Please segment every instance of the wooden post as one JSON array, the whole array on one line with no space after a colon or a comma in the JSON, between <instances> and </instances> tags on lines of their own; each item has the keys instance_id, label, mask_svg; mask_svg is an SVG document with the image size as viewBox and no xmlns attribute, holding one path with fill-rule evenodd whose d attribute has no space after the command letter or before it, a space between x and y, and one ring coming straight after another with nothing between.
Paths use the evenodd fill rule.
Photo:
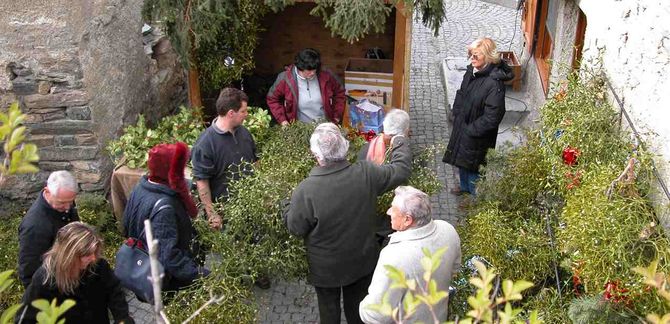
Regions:
<instances>
[{"instance_id":1,"label":"wooden post","mask_svg":"<svg viewBox=\"0 0 670 324\"><path fill-rule=\"evenodd\" d=\"M396 14L394 34L393 82L392 106L409 111L409 75L411 41L412 7L408 8L404 6L403 2L396 3Z\"/></svg>"},{"instance_id":2,"label":"wooden post","mask_svg":"<svg viewBox=\"0 0 670 324\"><path fill-rule=\"evenodd\" d=\"M199 82L199 72L196 66L191 66L188 71L188 91L189 103L190 107L201 107L202 103L200 87Z\"/></svg>"},{"instance_id":3,"label":"wooden post","mask_svg":"<svg viewBox=\"0 0 670 324\"><path fill-rule=\"evenodd\" d=\"M152 283L154 299L154 312L156 323L163 324L169 324L169 321L163 311L163 305L161 297L161 287L162 275L159 271L158 250L158 241L153 239L151 224L150 220L148 219L144 221L145 231L150 258L151 274L151 278L149 278Z\"/></svg>"}]
</instances>

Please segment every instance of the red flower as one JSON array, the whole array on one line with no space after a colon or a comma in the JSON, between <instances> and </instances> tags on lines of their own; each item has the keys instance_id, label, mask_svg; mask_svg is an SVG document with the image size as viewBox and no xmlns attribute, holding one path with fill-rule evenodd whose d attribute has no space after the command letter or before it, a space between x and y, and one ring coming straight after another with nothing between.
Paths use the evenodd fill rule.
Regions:
<instances>
[{"instance_id":1,"label":"red flower","mask_svg":"<svg viewBox=\"0 0 670 324\"><path fill-rule=\"evenodd\" d=\"M579 149L568 146L563 150L562 154L563 162L568 165L572 166L577 164L577 160L578 156L582 153L579 150Z\"/></svg>"},{"instance_id":2,"label":"red flower","mask_svg":"<svg viewBox=\"0 0 670 324\"><path fill-rule=\"evenodd\" d=\"M605 284L605 290L603 294L604 299L618 304L621 303L628 305L630 301L628 294L628 289L623 288L619 287L621 283L618 281L610 281Z\"/></svg>"},{"instance_id":3,"label":"red flower","mask_svg":"<svg viewBox=\"0 0 670 324\"><path fill-rule=\"evenodd\" d=\"M377 135L373 130L369 130L368 132L359 131L358 134L363 137L364 137L367 142L369 142L377 136Z\"/></svg>"}]
</instances>

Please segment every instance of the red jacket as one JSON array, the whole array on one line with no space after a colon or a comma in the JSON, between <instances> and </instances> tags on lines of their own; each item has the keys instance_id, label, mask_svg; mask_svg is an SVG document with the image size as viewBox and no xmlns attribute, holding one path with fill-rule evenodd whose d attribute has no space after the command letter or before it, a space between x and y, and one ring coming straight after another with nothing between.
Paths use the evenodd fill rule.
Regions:
<instances>
[{"instance_id":1,"label":"red jacket","mask_svg":"<svg viewBox=\"0 0 670 324\"><path fill-rule=\"evenodd\" d=\"M290 65L285 71L280 73L272 86L268 92L266 100L272 114L279 124L286 120L290 122L296 120L297 116L299 94L294 72L294 65ZM328 120L337 124L341 123L345 102L345 90L341 84L329 71L321 70L318 74L318 80L322 97L325 116Z\"/></svg>"}]
</instances>

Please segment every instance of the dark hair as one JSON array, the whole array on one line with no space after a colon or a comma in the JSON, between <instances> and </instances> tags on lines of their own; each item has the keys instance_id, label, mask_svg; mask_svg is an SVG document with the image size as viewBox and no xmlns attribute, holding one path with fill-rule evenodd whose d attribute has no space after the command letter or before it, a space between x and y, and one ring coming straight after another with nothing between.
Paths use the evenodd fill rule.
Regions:
<instances>
[{"instance_id":1,"label":"dark hair","mask_svg":"<svg viewBox=\"0 0 670 324\"><path fill-rule=\"evenodd\" d=\"M248 102L248 96L241 90L234 88L225 88L222 89L216 102L217 115L221 116L225 116L230 110L237 112L241 107L243 102Z\"/></svg>"},{"instance_id":2,"label":"dark hair","mask_svg":"<svg viewBox=\"0 0 670 324\"><path fill-rule=\"evenodd\" d=\"M312 48L305 48L298 53L295 57L294 63L297 69L302 71L305 70L315 70L319 73L321 65L320 56L318 51Z\"/></svg>"}]
</instances>

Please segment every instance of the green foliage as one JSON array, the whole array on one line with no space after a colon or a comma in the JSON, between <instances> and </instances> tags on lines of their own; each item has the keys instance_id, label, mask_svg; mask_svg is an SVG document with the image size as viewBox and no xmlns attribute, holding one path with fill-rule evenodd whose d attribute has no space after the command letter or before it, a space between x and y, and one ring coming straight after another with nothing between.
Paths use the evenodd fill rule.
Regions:
<instances>
[{"instance_id":1,"label":"green foliage","mask_svg":"<svg viewBox=\"0 0 670 324\"><path fill-rule=\"evenodd\" d=\"M253 322L255 306L244 302L249 299L249 287L259 275L271 274L273 278L303 278L307 271L306 253L303 240L288 233L282 219L283 203L289 199L293 190L309 173L317 163L309 150L309 139L314 129L315 124L293 123L286 127L273 127L265 130L263 142L259 144L260 161L253 165L253 173L230 183L230 198L224 203L218 203L213 207L227 222L223 231L210 231L204 221L196 222L202 242L217 258L211 265L212 275L202 280L202 285L180 293L166 307L171 320L182 320L208 299L209 294L226 296L226 300L219 304L210 306L196 321L205 323ZM349 156L353 161L360 147L360 142L351 142ZM424 179L426 183L438 182L433 174L431 179ZM428 177L430 173L424 172L424 176Z\"/></svg>"},{"instance_id":2,"label":"green foliage","mask_svg":"<svg viewBox=\"0 0 670 324\"><path fill-rule=\"evenodd\" d=\"M18 310L21 306L21 304L10 304L6 307L2 307L3 311L0 314L0 324L7 324L12 323L14 316ZM12 278L13 270L8 270L0 273L0 296L5 296L6 292L13 284L15 280Z\"/></svg>"},{"instance_id":3,"label":"green foliage","mask_svg":"<svg viewBox=\"0 0 670 324\"><path fill-rule=\"evenodd\" d=\"M530 216L538 212L535 204L537 197L547 190L554 191L554 184L549 181L551 168L545 159L540 148L540 138L531 134L527 134L527 142L516 148L504 147L499 150L489 150L487 157L487 164L483 169L483 177L477 188L480 200L498 202L497 207L505 211L521 212L522 214Z\"/></svg>"},{"instance_id":4,"label":"green foliage","mask_svg":"<svg viewBox=\"0 0 670 324\"><path fill-rule=\"evenodd\" d=\"M31 303L32 306L39 310L36 318L38 323L43 324L65 324L65 319L58 320L61 315L62 315L69 309L75 305L74 301L70 299L67 299L61 303L63 304L58 305L56 299L53 299L50 304L47 300L39 299Z\"/></svg>"},{"instance_id":5,"label":"green foliage","mask_svg":"<svg viewBox=\"0 0 670 324\"><path fill-rule=\"evenodd\" d=\"M268 135L268 130L270 126L271 117L267 110L260 107L248 107L248 115L244 121L243 124L249 131L253 135L254 140L257 144L264 143L266 138Z\"/></svg>"},{"instance_id":6,"label":"green foliage","mask_svg":"<svg viewBox=\"0 0 670 324\"><path fill-rule=\"evenodd\" d=\"M269 9L262 1L252 0L238 0L234 1L224 0L149 0L144 2L143 15L146 21L159 21L165 28L173 46L179 55L185 67L196 67L200 72L200 81L206 91L216 90L237 80L241 79L243 73L251 71L255 68L254 52L258 42L258 34L262 31L260 21Z\"/></svg>"},{"instance_id":7,"label":"green foliage","mask_svg":"<svg viewBox=\"0 0 670 324\"><path fill-rule=\"evenodd\" d=\"M7 113L0 112L0 143L3 143L3 151L0 156L4 159L0 165L0 187L4 182L7 175L25 173L33 173L39 171L35 164L39 159L36 145L29 143L24 143L26 127L22 126L25 116L21 111L17 102L10 105Z\"/></svg>"},{"instance_id":8,"label":"green foliage","mask_svg":"<svg viewBox=\"0 0 670 324\"><path fill-rule=\"evenodd\" d=\"M634 271L643 277L644 284L650 287L655 288L658 295L663 298L666 305L670 305L670 292L668 289L668 282L669 278L666 272L658 272L658 260L654 260L646 267L641 266L633 268ZM666 309L664 315L659 315L654 312L647 314L646 318L649 323L658 324L665 324L670 323L670 314Z\"/></svg>"},{"instance_id":9,"label":"green foliage","mask_svg":"<svg viewBox=\"0 0 670 324\"><path fill-rule=\"evenodd\" d=\"M541 282L552 274L552 262L555 256L549 244L545 230L546 223L540 218L534 218L524 219L519 212L506 212L499 209L497 204L485 204L481 208L481 212L470 216L467 220L467 224L461 232L464 259L477 255L493 264L503 277L525 278L534 282Z\"/></svg>"},{"instance_id":10,"label":"green foliage","mask_svg":"<svg viewBox=\"0 0 670 324\"><path fill-rule=\"evenodd\" d=\"M392 9L391 4L386 4L384 0L355 1L321 0L316 2L316 6L309 14L316 16L321 16L325 22L325 26L331 30L333 35L344 39L351 43L355 42L369 33L383 33L386 20L390 14ZM370 19L370 17L375 17L375 19Z\"/></svg>"},{"instance_id":11,"label":"green foliage","mask_svg":"<svg viewBox=\"0 0 670 324\"><path fill-rule=\"evenodd\" d=\"M560 297L555 287L543 288L539 292L528 299L524 305L525 309L534 309L538 311L538 318L548 324L561 324L570 323L570 320L568 316L568 309L570 301L572 298L572 294L567 294L564 287L563 293Z\"/></svg>"},{"instance_id":12,"label":"green foliage","mask_svg":"<svg viewBox=\"0 0 670 324\"><path fill-rule=\"evenodd\" d=\"M212 294L227 296L222 303L210 306L196 320L202 323L222 323L253 322L255 305L246 303L250 298L250 286L259 275L270 274L276 278L293 278L305 276L307 267L304 245L301 239L291 236L286 230L281 217L281 201L290 197L291 191L303 180L316 162L310 153L308 140L314 128L313 124L295 123L286 128L274 127L269 130L260 152L260 159L252 174L230 183L231 198L227 202L215 204L215 208L227 221L224 232L213 232L201 221L197 224L203 244L218 258L211 265L212 275L202 280L202 286L179 293L166 309L171 320L181 320L194 311Z\"/></svg>"},{"instance_id":13,"label":"green foliage","mask_svg":"<svg viewBox=\"0 0 670 324\"><path fill-rule=\"evenodd\" d=\"M53 299L51 303L44 299L33 300L32 305L39 310L36 319L39 324L61 324L65 323L65 319L58 320L59 317L67 311L67 310L75 305L74 301L69 299L65 300L61 305L57 305L57 300ZM16 304L5 305L1 308L3 313L0 313L0 324L8 324L13 322L14 316L19 310L23 304L15 303ZM0 273L0 297L4 296L6 293L12 286L15 280L13 278L13 270L8 270Z\"/></svg>"},{"instance_id":14,"label":"green foliage","mask_svg":"<svg viewBox=\"0 0 670 324\"><path fill-rule=\"evenodd\" d=\"M82 193L77 196L76 202L78 214L81 221L94 226L103 237L104 243L103 257L109 262L112 267L114 266L116 252L124 239L120 231L122 227L114 216L111 204L107 201L103 195L92 193Z\"/></svg>"},{"instance_id":15,"label":"green foliage","mask_svg":"<svg viewBox=\"0 0 670 324\"><path fill-rule=\"evenodd\" d=\"M667 238L655 224L655 217L647 202L639 197L624 197L618 196L609 200L603 193L617 172L613 170L605 170L585 178L583 184L569 196L561 217L566 225L557 233L561 248L575 262L581 265L580 273L587 293L596 293L602 289L607 281L620 280L625 288L635 293L642 293L642 285L630 269L635 265L647 263L656 258L668 259L669 255L667 249L670 245ZM662 264L664 269L668 269L667 261ZM648 234L644 234L645 228L649 228Z\"/></svg>"},{"instance_id":16,"label":"green foliage","mask_svg":"<svg viewBox=\"0 0 670 324\"><path fill-rule=\"evenodd\" d=\"M434 170L431 168L434 164L436 152L442 151L442 148L435 146L428 146L430 147L413 149L413 156L411 173L410 177L407 181L407 184L416 188L431 196L439 192L442 186L442 182L438 178ZM394 196L393 191L389 191L380 196L377 203L377 214L383 217L387 217L386 212L390 206Z\"/></svg>"},{"instance_id":17,"label":"green foliage","mask_svg":"<svg viewBox=\"0 0 670 324\"><path fill-rule=\"evenodd\" d=\"M480 194L461 234L463 241L465 258L476 255L488 260L507 277L529 278L539 286L549 285L554 279L553 263L568 264L573 280L583 285L584 307L575 307L571 318L611 314L585 304L601 297L607 285L614 290L610 301L619 315L626 317L621 308L627 308L637 316L651 312L665 314L670 308L660 297L649 293L631 268L658 258L658 270L667 273L670 266L670 244L662 229L650 204L651 181L651 156L642 146L631 142L629 134L618 127L617 112L610 106L602 78L582 70L585 77L580 80L573 76L568 80L565 90L547 102L540 110L541 118L538 128L528 131L523 145L490 153L482 181L478 186ZM562 324L568 315L561 311L574 296L559 298L543 289L530 296L527 305L540 310L540 318ZM547 231L547 219L552 224L557 252L552 252ZM563 156L565 149L577 151L575 163L566 163ZM561 279L567 281L571 279L562 273Z\"/></svg>"},{"instance_id":18,"label":"green foliage","mask_svg":"<svg viewBox=\"0 0 670 324\"><path fill-rule=\"evenodd\" d=\"M0 269L14 269L17 267L18 253L18 228L22 218L22 215L10 215L10 217L4 218L0 218ZM22 285L16 285L11 289L6 289L4 292L0 293L0 309L6 309L15 304L20 303L21 298L24 290ZM16 273L12 273L10 277L12 281L18 281L18 276Z\"/></svg>"},{"instance_id":19,"label":"green foliage","mask_svg":"<svg viewBox=\"0 0 670 324\"><path fill-rule=\"evenodd\" d=\"M237 249L241 244L223 233L211 231L205 221L198 220L195 225L203 241L211 248L211 252L216 258L209 267L212 272L209 276L199 280L197 284L178 292L166 306L165 311L171 321L179 323L186 319L208 300L212 296L224 296L223 300L206 308L194 319L193 323L254 323L256 308L252 301L251 289L253 265L245 254L248 250L241 251Z\"/></svg>"},{"instance_id":20,"label":"green foliage","mask_svg":"<svg viewBox=\"0 0 670 324\"><path fill-rule=\"evenodd\" d=\"M187 108L182 106L177 114L164 117L159 122L155 129L149 129L146 124L144 117L140 114L136 125L131 125L124 128L124 133L119 139L109 142L107 149L116 165L125 163L130 168L145 168L148 157L148 151L154 146L161 143L173 143L180 141L192 146L204 129L201 108Z\"/></svg>"},{"instance_id":21,"label":"green foliage","mask_svg":"<svg viewBox=\"0 0 670 324\"><path fill-rule=\"evenodd\" d=\"M200 70L200 81L206 91L216 90L239 79L255 68L254 53L258 43L258 34L262 31L261 20L270 10L277 12L295 3L293 0L238 0L234 1L222 0L146 0L141 13L146 21L160 21L167 32L172 44L178 53L185 67L193 66ZM325 25L332 33L352 43L374 32L383 32L393 5L382 0L360 1L336 0L315 0L316 6L310 14L322 17ZM422 14L423 23L437 35L445 15L444 6L441 0L395 0L395 4L403 3L410 18L414 9Z\"/></svg>"},{"instance_id":22,"label":"green foliage","mask_svg":"<svg viewBox=\"0 0 670 324\"><path fill-rule=\"evenodd\" d=\"M568 313L571 321L575 324L606 323L618 324L639 323L638 318L628 313L624 308L618 307L619 309L609 301L604 300L598 296L573 299L569 307Z\"/></svg>"},{"instance_id":23,"label":"green foliage","mask_svg":"<svg viewBox=\"0 0 670 324\"><path fill-rule=\"evenodd\" d=\"M502 296L498 296L499 290L493 291L493 282L498 276L494 269L489 270L484 264L478 261L473 261L474 264L478 271L479 276L470 278L470 282L477 290L473 296L468 297L468 303L471 309L462 320L457 323L494 323L494 313L498 319L495 323L542 323L538 316L536 311L531 311L529 317L526 321L521 320L518 316L523 311L512 306L512 303L522 300L522 292L533 286L533 283L523 280L514 281L508 280L503 280L500 286L502 289Z\"/></svg>"}]
</instances>

